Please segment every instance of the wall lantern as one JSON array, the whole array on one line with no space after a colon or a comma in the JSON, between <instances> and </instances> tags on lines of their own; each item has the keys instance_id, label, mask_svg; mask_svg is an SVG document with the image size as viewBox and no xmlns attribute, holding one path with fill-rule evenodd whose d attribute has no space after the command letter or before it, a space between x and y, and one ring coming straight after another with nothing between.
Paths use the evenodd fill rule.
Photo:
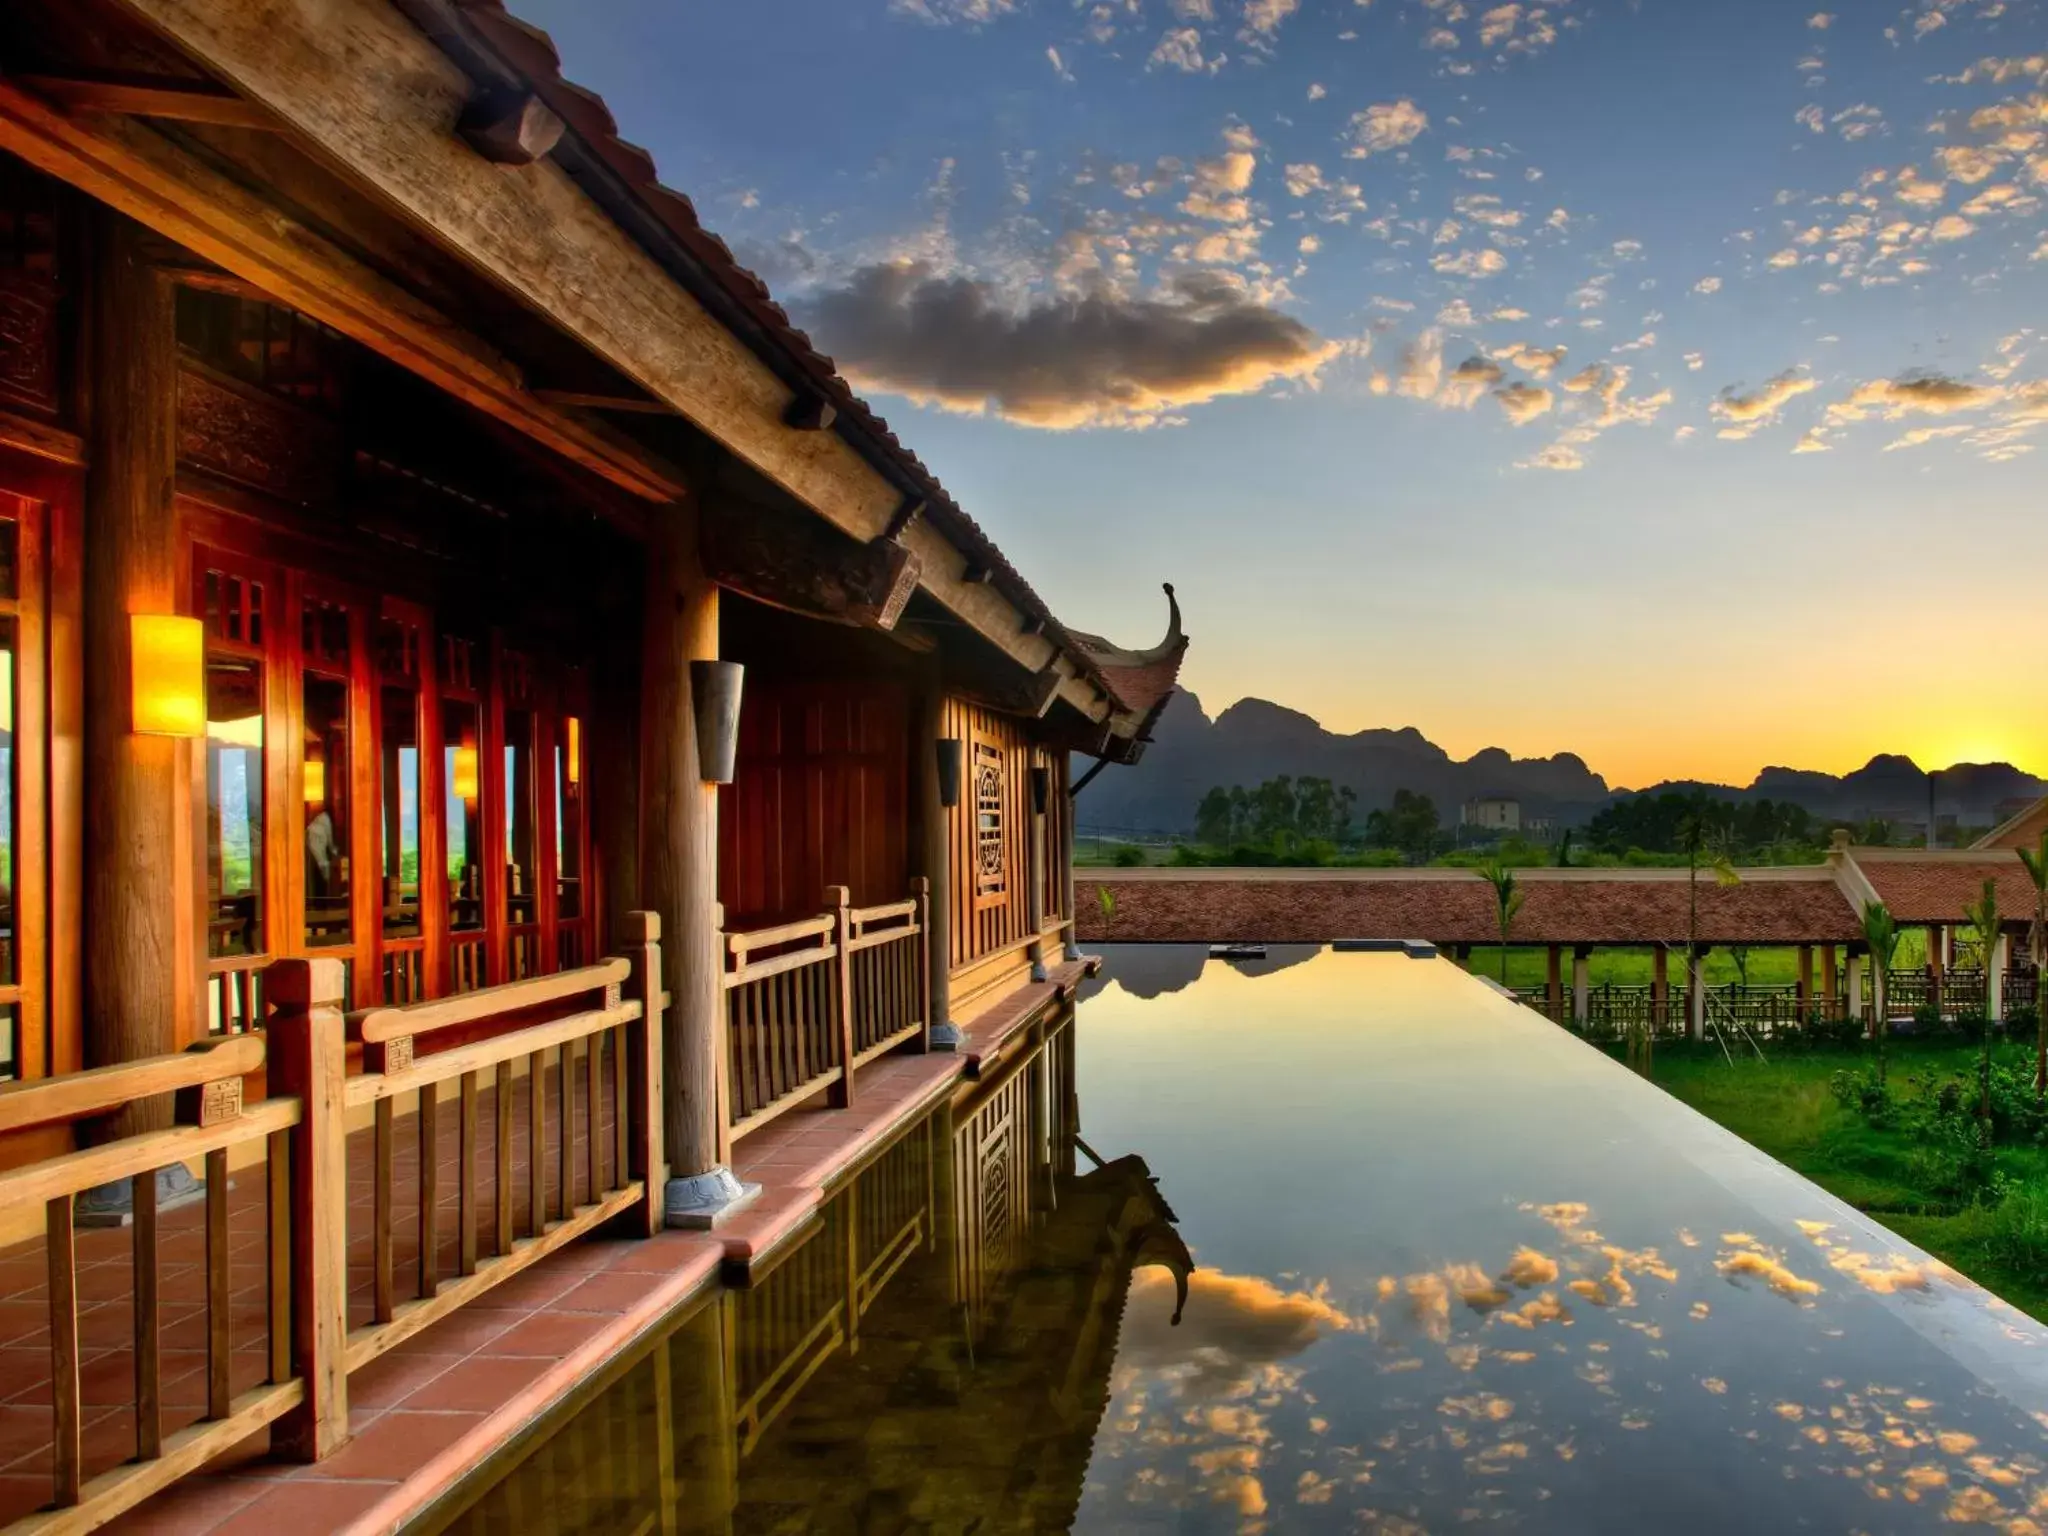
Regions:
<instances>
[{"instance_id":1,"label":"wall lantern","mask_svg":"<svg viewBox=\"0 0 2048 1536\"><path fill-rule=\"evenodd\" d=\"M1051 776L1049 767L1037 766L1030 769L1030 792L1034 814L1043 815L1047 812L1050 797Z\"/></svg>"},{"instance_id":2,"label":"wall lantern","mask_svg":"<svg viewBox=\"0 0 2048 1536\"><path fill-rule=\"evenodd\" d=\"M131 614L132 730L138 734L199 738L206 734L204 635L202 620L191 617Z\"/></svg>"},{"instance_id":3,"label":"wall lantern","mask_svg":"<svg viewBox=\"0 0 2048 1536\"><path fill-rule=\"evenodd\" d=\"M690 662L692 695L694 703L700 780L707 783L730 784L734 777L744 669L741 663L719 660L703 660Z\"/></svg>"},{"instance_id":4,"label":"wall lantern","mask_svg":"<svg viewBox=\"0 0 2048 1536\"><path fill-rule=\"evenodd\" d=\"M580 786L581 774L581 732L580 719L572 714L564 719L566 739L565 748L565 764L567 784L572 790Z\"/></svg>"},{"instance_id":5,"label":"wall lantern","mask_svg":"<svg viewBox=\"0 0 2048 1536\"><path fill-rule=\"evenodd\" d=\"M479 769L477 748L471 745L458 745L453 749L451 769L451 790L458 799L470 805L479 799Z\"/></svg>"},{"instance_id":6,"label":"wall lantern","mask_svg":"<svg viewBox=\"0 0 2048 1536\"><path fill-rule=\"evenodd\" d=\"M964 744L961 738L939 738L936 743L939 798L942 806L949 809L959 805L964 761Z\"/></svg>"},{"instance_id":7,"label":"wall lantern","mask_svg":"<svg viewBox=\"0 0 2048 1536\"><path fill-rule=\"evenodd\" d=\"M303 797L305 804L314 805L326 801L326 761L318 759L307 759L303 765L304 771Z\"/></svg>"}]
</instances>

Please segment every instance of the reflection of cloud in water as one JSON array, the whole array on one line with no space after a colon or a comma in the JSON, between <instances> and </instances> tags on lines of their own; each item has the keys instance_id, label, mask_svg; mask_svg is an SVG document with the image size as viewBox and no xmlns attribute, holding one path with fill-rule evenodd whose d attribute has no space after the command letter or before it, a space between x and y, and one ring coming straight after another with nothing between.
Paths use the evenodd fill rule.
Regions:
<instances>
[{"instance_id":1,"label":"reflection of cloud in water","mask_svg":"<svg viewBox=\"0 0 2048 1536\"><path fill-rule=\"evenodd\" d=\"M1739 1284L1745 1279L1761 1280L1772 1292L1798 1304L1805 1304L1823 1289L1817 1282L1801 1277L1787 1267L1775 1251L1767 1249L1751 1233L1723 1233L1722 1242L1727 1246L1716 1261L1718 1271L1732 1283Z\"/></svg>"},{"instance_id":2,"label":"reflection of cloud in water","mask_svg":"<svg viewBox=\"0 0 2048 1536\"><path fill-rule=\"evenodd\" d=\"M1833 1236L1834 1223L1816 1220L1801 1220L1796 1225L1823 1252L1834 1269L1876 1294L1889 1295L1904 1292L1930 1294L1934 1277L1959 1282L1961 1278L1947 1266L1932 1260L1916 1261L1897 1251L1878 1256L1855 1248Z\"/></svg>"},{"instance_id":3,"label":"reflection of cloud in water","mask_svg":"<svg viewBox=\"0 0 2048 1536\"><path fill-rule=\"evenodd\" d=\"M1523 1247L1516 1252L1503 1273L1503 1279L1519 1287L1528 1288L1555 1283L1560 1272L1556 1261L1533 1248Z\"/></svg>"},{"instance_id":4,"label":"reflection of cloud in water","mask_svg":"<svg viewBox=\"0 0 2048 1536\"><path fill-rule=\"evenodd\" d=\"M1118 1359L1119 1366L1156 1372L1174 1381L1176 1390L1192 1396L1230 1397L1250 1388L1260 1366L1291 1358L1310 1348L1325 1331L1346 1331L1361 1325L1331 1302L1322 1289L1285 1291L1264 1278L1198 1270L1189 1277L1189 1297L1179 1326L1171 1325L1176 1290L1172 1275L1149 1270L1133 1276Z\"/></svg>"}]
</instances>

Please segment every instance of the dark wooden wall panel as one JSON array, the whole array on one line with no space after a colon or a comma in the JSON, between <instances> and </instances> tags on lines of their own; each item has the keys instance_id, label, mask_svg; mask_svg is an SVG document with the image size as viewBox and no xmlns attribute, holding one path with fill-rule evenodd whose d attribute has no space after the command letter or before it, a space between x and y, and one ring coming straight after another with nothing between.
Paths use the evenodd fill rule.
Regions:
<instances>
[{"instance_id":1,"label":"dark wooden wall panel","mask_svg":"<svg viewBox=\"0 0 2048 1536\"><path fill-rule=\"evenodd\" d=\"M911 862L908 830L909 700L903 687L888 681L801 682L749 677L743 704L735 782L720 795L720 892L729 928L754 928L820 912L827 885L847 884L857 906L898 900L907 892Z\"/></svg>"}]
</instances>

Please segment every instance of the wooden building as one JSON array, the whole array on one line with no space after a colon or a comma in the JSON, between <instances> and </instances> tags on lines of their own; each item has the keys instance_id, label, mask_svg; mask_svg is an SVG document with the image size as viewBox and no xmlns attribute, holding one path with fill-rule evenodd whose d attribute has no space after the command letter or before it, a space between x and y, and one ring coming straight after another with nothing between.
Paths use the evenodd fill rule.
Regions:
<instances>
[{"instance_id":1,"label":"wooden building","mask_svg":"<svg viewBox=\"0 0 2048 1536\"><path fill-rule=\"evenodd\" d=\"M263 1027L266 975L280 959L339 960L350 1010L440 998L583 965L619 946L629 909L659 916L671 1006L663 1067L671 1205L706 1220L730 1197L729 1139L819 1092L850 1098L861 1060L946 1040L1071 947L1069 754L1132 761L1173 682L1186 639L1132 652L1069 629L616 129L602 101L561 78L549 41L487 0L26 0L0 13L0 853L0 1058L26 1083ZM140 1100L107 1124L36 1130L0 1145L13 1165L87 1138L168 1123L168 1102Z\"/></svg>"}]
</instances>

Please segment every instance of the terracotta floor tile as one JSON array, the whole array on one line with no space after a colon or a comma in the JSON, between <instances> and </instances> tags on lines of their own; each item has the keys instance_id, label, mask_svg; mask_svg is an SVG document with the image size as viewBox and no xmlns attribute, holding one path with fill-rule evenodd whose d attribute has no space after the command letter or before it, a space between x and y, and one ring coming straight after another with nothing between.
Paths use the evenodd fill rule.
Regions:
<instances>
[{"instance_id":1,"label":"terracotta floor tile","mask_svg":"<svg viewBox=\"0 0 2048 1536\"><path fill-rule=\"evenodd\" d=\"M610 1270L588 1277L549 1304L547 1310L562 1313L594 1313L617 1315L630 1311L646 1299L649 1288L645 1276Z\"/></svg>"},{"instance_id":2,"label":"terracotta floor tile","mask_svg":"<svg viewBox=\"0 0 2048 1536\"><path fill-rule=\"evenodd\" d=\"M603 1319L587 1314L542 1313L519 1322L486 1344L479 1353L494 1356L536 1356L554 1360L587 1342L603 1325Z\"/></svg>"},{"instance_id":3,"label":"terracotta floor tile","mask_svg":"<svg viewBox=\"0 0 2048 1536\"><path fill-rule=\"evenodd\" d=\"M405 1410L430 1411L492 1412L510 1403L556 1363L554 1359L537 1356L500 1356L478 1355L467 1359L419 1389L401 1405Z\"/></svg>"},{"instance_id":4,"label":"terracotta floor tile","mask_svg":"<svg viewBox=\"0 0 2048 1536\"><path fill-rule=\"evenodd\" d=\"M305 1480L271 1485L258 1497L222 1523L213 1527L210 1536L305 1536L338 1531L367 1513L390 1492L390 1483Z\"/></svg>"},{"instance_id":5,"label":"terracotta floor tile","mask_svg":"<svg viewBox=\"0 0 2048 1536\"><path fill-rule=\"evenodd\" d=\"M214 1477L191 1477L112 1522L102 1529L124 1536L188 1536L210 1530L270 1491L267 1484Z\"/></svg>"},{"instance_id":6,"label":"terracotta floor tile","mask_svg":"<svg viewBox=\"0 0 2048 1536\"><path fill-rule=\"evenodd\" d=\"M391 1351L351 1375L348 1384L349 1400L352 1408L386 1408L394 1406L438 1377L466 1357L450 1354Z\"/></svg>"},{"instance_id":7,"label":"terracotta floor tile","mask_svg":"<svg viewBox=\"0 0 2048 1536\"><path fill-rule=\"evenodd\" d=\"M325 1479L401 1479L419 1470L424 1464L483 1421L483 1411L418 1412L400 1408L388 1411L338 1452L319 1465L318 1477Z\"/></svg>"}]
</instances>

